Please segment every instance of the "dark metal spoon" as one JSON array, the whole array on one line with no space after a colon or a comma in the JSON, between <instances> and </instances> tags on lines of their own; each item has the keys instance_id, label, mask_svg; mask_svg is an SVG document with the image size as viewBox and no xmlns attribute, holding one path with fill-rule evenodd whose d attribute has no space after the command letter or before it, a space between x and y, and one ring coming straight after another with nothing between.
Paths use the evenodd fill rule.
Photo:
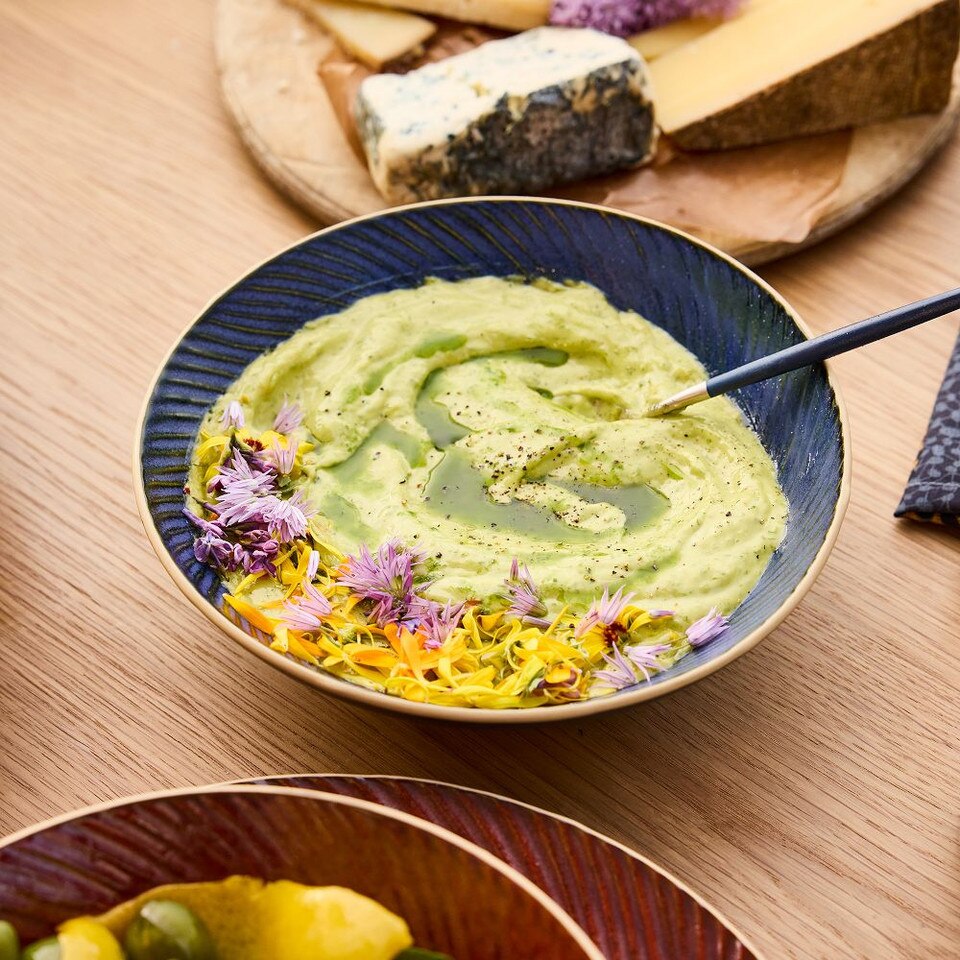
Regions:
<instances>
[{"instance_id":1,"label":"dark metal spoon","mask_svg":"<svg viewBox=\"0 0 960 960\"><path fill-rule=\"evenodd\" d=\"M821 361L887 337L960 309L960 288L905 305L868 319L851 324L723 373L686 389L651 407L645 415L655 417L680 410L690 405Z\"/></svg>"}]
</instances>

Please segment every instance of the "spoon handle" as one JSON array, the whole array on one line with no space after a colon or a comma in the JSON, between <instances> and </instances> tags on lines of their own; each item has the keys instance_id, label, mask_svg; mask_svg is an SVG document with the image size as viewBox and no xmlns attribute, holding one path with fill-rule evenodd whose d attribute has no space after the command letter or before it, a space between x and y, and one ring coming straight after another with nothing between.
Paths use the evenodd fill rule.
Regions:
<instances>
[{"instance_id":1,"label":"spoon handle","mask_svg":"<svg viewBox=\"0 0 960 960\"><path fill-rule=\"evenodd\" d=\"M960 309L960 288L895 308L871 318L848 325L708 379L706 385L707 394L712 397L821 361L887 337Z\"/></svg>"}]
</instances>

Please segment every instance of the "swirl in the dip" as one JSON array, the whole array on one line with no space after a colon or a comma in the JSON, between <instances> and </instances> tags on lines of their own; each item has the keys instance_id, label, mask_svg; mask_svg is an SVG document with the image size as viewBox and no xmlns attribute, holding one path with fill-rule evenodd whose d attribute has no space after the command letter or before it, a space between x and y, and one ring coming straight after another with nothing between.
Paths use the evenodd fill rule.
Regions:
<instances>
[{"instance_id":1,"label":"swirl in the dip","mask_svg":"<svg viewBox=\"0 0 960 960\"><path fill-rule=\"evenodd\" d=\"M511 558L516 557L536 574L543 596L585 607L606 584L636 591L646 605L669 608L692 620L715 606L731 611L753 586L782 537L787 508L773 464L733 403L718 397L677 416L648 420L642 413L651 403L705 377L699 361L665 332L634 313L616 310L591 286L481 278L452 283L437 281L364 299L339 314L319 319L250 365L225 397L242 401L249 430L267 431L286 398L295 398L303 412L303 426L317 447L304 460L303 493L329 525L329 542L347 552L395 537L439 559L431 594L446 600L497 594Z\"/></svg>"}]
</instances>

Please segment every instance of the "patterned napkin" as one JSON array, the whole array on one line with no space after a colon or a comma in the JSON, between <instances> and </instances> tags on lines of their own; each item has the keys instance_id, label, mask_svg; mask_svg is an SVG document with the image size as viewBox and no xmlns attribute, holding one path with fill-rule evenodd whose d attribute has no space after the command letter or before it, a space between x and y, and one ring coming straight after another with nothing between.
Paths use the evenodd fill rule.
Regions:
<instances>
[{"instance_id":1,"label":"patterned napkin","mask_svg":"<svg viewBox=\"0 0 960 960\"><path fill-rule=\"evenodd\" d=\"M957 342L933 411L924 444L895 515L960 527L960 337Z\"/></svg>"}]
</instances>

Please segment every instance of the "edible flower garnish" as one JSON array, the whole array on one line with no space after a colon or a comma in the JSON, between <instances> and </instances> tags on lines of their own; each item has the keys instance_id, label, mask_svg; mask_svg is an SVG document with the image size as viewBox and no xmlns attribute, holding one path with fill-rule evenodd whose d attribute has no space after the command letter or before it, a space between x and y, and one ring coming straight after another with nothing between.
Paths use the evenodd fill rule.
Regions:
<instances>
[{"instance_id":1,"label":"edible flower garnish","mask_svg":"<svg viewBox=\"0 0 960 960\"><path fill-rule=\"evenodd\" d=\"M586 615L577 625L574 635L579 639L593 629L598 627L602 629L607 642L613 643L623 631L623 627L619 623L620 618L634 597L633 592L624 596L622 586L611 597L606 588L601 598L593 602Z\"/></svg>"},{"instance_id":2,"label":"edible flower garnish","mask_svg":"<svg viewBox=\"0 0 960 960\"><path fill-rule=\"evenodd\" d=\"M239 401L234 400L228 403L223 415L221 423L224 428L242 429L245 424L245 418L242 406Z\"/></svg>"},{"instance_id":3,"label":"edible flower garnish","mask_svg":"<svg viewBox=\"0 0 960 960\"><path fill-rule=\"evenodd\" d=\"M424 635L424 648L428 650L440 649L459 625L465 606L464 602L455 605L448 601L442 608L437 604L427 601L428 605L420 623L421 630Z\"/></svg>"},{"instance_id":4,"label":"edible flower garnish","mask_svg":"<svg viewBox=\"0 0 960 960\"><path fill-rule=\"evenodd\" d=\"M279 439L274 439L270 448L264 452L263 457L275 469L278 474L285 475L289 474L294 470L297 454L297 447L292 444L282 444Z\"/></svg>"},{"instance_id":5,"label":"edible flower garnish","mask_svg":"<svg viewBox=\"0 0 960 960\"><path fill-rule=\"evenodd\" d=\"M742 0L553 0L549 20L553 25L573 27L587 27L618 36L624 37L677 20L695 17L728 17L734 15L742 4Z\"/></svg>"},{"instance_id":6,"label":"edible flower garnish","mask_svg":"<svg viewBox=\"0 0 960 960\"><path fill-rule=\"evenodd\" d=\"M312 583L306 582L302 588L302 593L294 600L285 601L282 622L291 629L305 631L313 631L319 629L327 617L331 614L333 609L329 599L320 592Z\"/></svg>"},{"instance_id":7,"label":"edible flower garnish","mask_svg":"<svg viewBox=\"0 0 960 960\"><path fill-rule=\"evenodd\" d=\"M660 654L664 653L671 649L669 644L639 644L624 647L623 652L631 663L641 672L646 680L650 679L652 674L660 671L662 666L658 658Z\"/></svg>"},{"instance_id":8,"label":"edible flower garnish","mask_svg":"<svg viewBox=\"0 0 960 960\"><path fill-rule=\"evenodd\" d=\"M321 555L319 551L310 549L308 556L307 564L304 576L305 582L312 582L316 576L321 562Z\"/></svg>"},{"instance_id":9,"label":"edible flower garnish","mask_svg":"<svg viewBox=\"0 0 960 960\"><path fill-rule=\"evenodd\" d=\"M230 588L224 602L230 616L268 636L271 649L365 687L415 701L487 708L522 708L572 702L647 682L691 651L721 636L728 628L728 619L715 609L685 629L670 609L640 609L633 593L607 587L582 616L563 608L552 617L530 570L514 557L500 595L442 602L432 597L427 554L393 537L372 551L366 544L347 557L324 540L330 528L306 497L304 461L313 445L290 435L303 421L297 405L285 403L269 430L250 436L236 432L245 419L240 404L234 409L228 408L230 429L216 435L201 434L194 466L201 480L191 485L203 493L184 511L195 532L193 556L219 571Z\"/></svg>"},{"instance_id":10,"label":"edible flower garnish","mask_svg":"<svg viewBox=\"0 0 960 960\"><path fill-rule=\"evenodd\" d=\"M364 544L356 555L346 558L339 582L350 589L359 599L373 602L372 615L378 627L382 627L389 623L398 623L407 619L411 613L417 615L415 579L421 572L424 564L424 556L416 551L404 549L398 539L392 539L383 544L373 556Z\"/></svg>"},{"instance_id":11,"label":"edible flower garnish","mask_svg":"<svg viewBox=\"0 0 960 960\"><path fill-rule=\"evenodd\" d=\"M707 615L696 621L687 628L686 637L692 647L698 648L722 636L729 629L729 619L723 615L714 606Z\"/></svg>"},{"instance_id":12,"label":"edible flower garnish","mask_svg":"<svg viewBox=\"0 0 960 960\"><path fill-rule=\"evenodd\" d=\"M518 559L514 558L511 565L510 576L504 581L505 591L504 597L510 604L506 611L506 615L518 619L531 626L548 627L552 622L547 616L548 611L526 564L521 570Z\"/></svg>"},{"instance_id":13,"label":"edible flower garnish","mask_svg":"<svg viewBox=\"0 0 960 960\"><path fill-rule=\"evenodd\" d=\"M626 659L620 648L615 645L607 652L603 652L603 660L607 665L607 669L595 670L593 674L594 681L600 685L609 687L615 690L619 690L636 684L638 679L630 661Z\"/></svg>"},{"instance_id":14,"label":"edible flower garnish","mask_svg":"<svg viewBox=\"0 0 960 960\"><path fill-rule=\"evenodd\" d=\"M290 434L299 427L302 422L303 416L302 411L298 404L285 402L275 417L273 424L273 430L281 434Z\"/></svg>"},{"instance_id":15,"label":"edible flower garnish","mask_svg":"<svg viewBox=\"0 0 960 960\"><path fill-rule=\"evenodd\" d=\"M275 496L265 498L261 501L263 505L261 511L262 519L270 531L283 543L291 542L305 535L309 518L314 512L312 505L305 501L302 491L296 491L291 497L285 500Z\"/></svg>"}]
</instances>

